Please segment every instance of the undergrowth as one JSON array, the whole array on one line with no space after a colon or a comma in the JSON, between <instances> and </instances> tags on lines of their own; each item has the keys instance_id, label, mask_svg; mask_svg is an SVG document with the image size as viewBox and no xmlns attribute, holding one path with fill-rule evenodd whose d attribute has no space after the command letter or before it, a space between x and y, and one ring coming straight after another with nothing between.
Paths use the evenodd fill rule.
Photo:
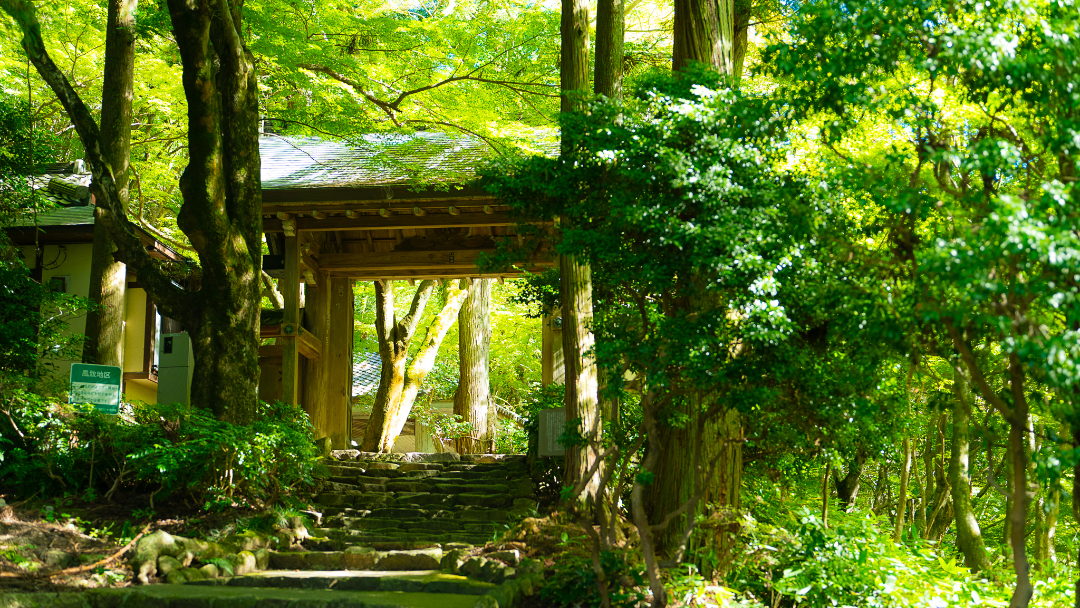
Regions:
<instances>
[{"instance_id":1,"label":"undergrowth","mask_svg":"<svg viewBox=\"0 0 1080 608\"><path fill-rule=\"evenodd\" d=\"M188 406L133 404L124 407L119 417L103 415L88 406L63 404L27 391L15 390L5 396L0 424L0 485L23 497L77 495L87 500L111 500L119 492L148 492L153 500L179 499L209 511L231 506L264 507L314 490L319 454L313 443L311 422L301 408L280 403L260 404L256 421L247 427L216 420L209 412Z\"/></svg>"}]
</instances>

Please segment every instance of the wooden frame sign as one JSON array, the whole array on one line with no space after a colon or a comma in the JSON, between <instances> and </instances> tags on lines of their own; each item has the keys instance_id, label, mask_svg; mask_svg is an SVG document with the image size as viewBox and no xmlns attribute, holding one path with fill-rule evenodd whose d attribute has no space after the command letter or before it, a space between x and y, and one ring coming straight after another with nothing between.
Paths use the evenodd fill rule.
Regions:
<instances>
[{"instance_id":1,"label":"wooden frame sign","mask_svg":"<svg viewBox=\"0 0 1080 608\"><path fill-rule=\"evenodd\" d=\"M69 397L69 403L75 404L88 403L93 404L97 410L105 414L115 415L119 413L122 373L121 367L76 363L72 363L71 370Z\"/></svg>"}]
</instances>

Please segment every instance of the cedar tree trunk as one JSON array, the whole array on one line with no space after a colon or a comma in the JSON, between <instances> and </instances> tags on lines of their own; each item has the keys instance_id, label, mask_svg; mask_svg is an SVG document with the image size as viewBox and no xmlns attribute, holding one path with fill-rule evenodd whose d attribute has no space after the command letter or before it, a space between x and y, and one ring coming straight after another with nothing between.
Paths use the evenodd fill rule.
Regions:
<instances>
[{"instance_id":1,"label":"cedar tree trunk","mask_svg":"<svg viewBox=\"0 0 1080 608\"><path fill-rule=\"evenodd\" d=\"M493 451L495 417L491 405L489 370L489 359L491 339L491 327L490 306L492 279L475 279L470 286L468 295L458 314L459 350L459 384L454 403L454 413L470 424L474 436L460 438L456 445L458 453L485 453Z\"/></svg>"},{"instance_id":2,"label":"cedar tree trunk","mask_svg":"<svg viewBox=\"0 0 1080 608\"><path fill-rule=\"evenodd\" d=\"M258 138L258 90L253 58L242 41L239 5L225 0L169 0L170 14L183 68L182 80L188 105L188 165L179 181L183 202L177 220L198 255L202 271L201 286L185 292L151 260L127 216L122 196L105 153L102 135L90 111L46 52L33 5L26 0L0 0L0 7L15 19L23 33L22 47L64 107L82 141L93 176L101 195L99 203L109 211L102 217L125 261L135 272L163 313L181 322L192 337L195 365L191 397L192 404L210 410L220 419L242 424L253 420L257 404L259 315L262 231L260 169Z\"/></svg>"},{"instance_id":3,"label":"cedar tree trunk","mask_svg":"<svg viewBox=\"0 0 1080 608\"><path fill-rule=\"evenodd\" d=\"M135 24L137 0L109 0L101 113L102 152L112 168L118 193L125 206L128 199L128 181L132 116L135 46ZM127 277L126 266L114 258L117 249L101 216L109 211L100 206L95 209L95 217L90 282L89 299L98 305L87 312L83 362L123 367L123 331L125 318ZM100 191L100 187L94 183L94 191Z\"/></svg>"},{"instance_id":4,"label":"cedar tree trunk","mask_svg":"<svg viewBox=\"0 0 1080 608\"><path fill-rule=\"evenodd\" d=\"M624 48L625 0L598 0L597 5L594 80L594 93L616 100L622 100Z\"/></svg>"},{"instance_id":5,"label":"cedar tree trunk","mask_svg":"<svg viewBox=\"0 0 1080 608\"><path fill-rule=\"evenodd\" d=\"M592 349L594 338L591 330L592 312L592 291L591 268L587 262L573 255L561 255L560 262L563 330L562 334L565 371L565 400L567 421L580 420L582 433L586 440L585 447L570 447L566 449L564 485L575 486L598 458L601 424L597 394L597 373L595 359ZM583 0L563 0L561 22L561 109L564 113L582 110L584 96L588 89L588 61L589 29L588 4ZM582 498L595 496L602 472L598 467L591 481L584 486ZM564 224L569 224L569 218L563 218Z\"/></svg>"}]
</instances>

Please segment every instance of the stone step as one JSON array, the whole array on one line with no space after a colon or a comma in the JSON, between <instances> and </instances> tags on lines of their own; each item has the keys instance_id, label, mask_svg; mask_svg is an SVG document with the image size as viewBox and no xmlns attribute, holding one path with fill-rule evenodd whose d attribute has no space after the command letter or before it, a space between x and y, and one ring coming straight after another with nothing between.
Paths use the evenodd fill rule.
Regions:
<instances>
[{"instance_id":1,"label":"stone step","mask_svg":"<svg viewBox=\"0 0 1080 608\"><path fill-rule=\"evenodd\" d=\"M484 597L470 594L391 591L358 591L294 588L269 588L217 585L198 585L189 583L172 585L168 584L121 588L90 589L74 594L58 594L51 592L0 594L0 608L36 606L115 608L142 606L158 608L207 608L267 606L297 608L341 608L352 607L375 608L472 608L483 603Z\"/></svg>"},{"instance_id":2,"label":"stone step","mask_svg":"<svg viewBox=\"0 0 1080 608\"><path fill-rule=\"evenodd\" d=\"M334 551L275 552L270 555L270 568L281 570L371 570L394 571L417 570L437 570L443 554L441 548L428 548L408 550L378 551L372 548L365 547Z\"/></svg>"},{"instance_id":3,"label":"stone step","mask_svg":"<svg viewBox=\"0 0 1080 608\"><path fill-rule=\"evenodd\" d=\"M392 572L368 571L267 571L229 579L218 579L190 584L253 588L355 591L373 591L469 595L475 596L484 595L496 586L492 583L472 580L467 577L434 571L414 571Z\"/></svg>"}]
</instances>

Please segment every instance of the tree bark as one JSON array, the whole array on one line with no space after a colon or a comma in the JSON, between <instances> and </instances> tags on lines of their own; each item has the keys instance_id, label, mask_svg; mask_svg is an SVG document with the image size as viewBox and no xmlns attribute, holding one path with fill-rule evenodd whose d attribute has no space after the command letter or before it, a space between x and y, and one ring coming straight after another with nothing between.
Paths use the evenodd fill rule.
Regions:
<instances>
[{"instance_id":1,"label":"tree bark","mask_svg":"<svg viewBox=\"0 0 1080 608\"><path fill-rule=\"evenodd\" d=\"M672 66L673 71L685 70L694 61L711 67L729 78L730 86L738 86L741 80L747 44L747 34L750 21L751 3L747 0L675 0Z\"/></svg>"},{"instance_id":2,"label":"tree bark","mask_svg":"<svg viewBox=\"0 0 1080 608\"><path fill-rule=\"evenodd\" d=\"M971 398L968 382L959 368L954 368L954 388L952 446L949 473L949 480L951 485L958 546L963 554L965 565L974 572L984 571L990 567L990 561L981 534L981 530L972 507L969 456L969 429L971 417Z\"/></svg>"},{"instance_id":3,"label":"tree bark","mask_svg":"<svg viewBox=\"0 0 1080 608\"><path fill-rule=\"evenodd\" d=\"M425 378L432 368L438 354L439 347L446 334L455 321L459 311L469 291L467 286L448 288L445 304L427 328L420 348L406 368L400 396L396 402L388 402L384 415L384 422L379 438L379 452L390 452L408 417L416 397Z\"/></svg>"},{"instance_id":4,"label":"tree bark","mask_svg":"<svg viewBox=\"0 0 1080 608\"><path fill-rule=\"evenodd\" d=\"M861 484L861 476L863 472L866 459L866 454L860 450L848 465L847 473L841 478L840 471L833 471L833 481L837 494L840 507L843 512L852 512Z\"/></svg>"},{"instance_id":5,"label":"tree bark","mask_svg":"<svg viewBox=\"0 0 1080 608\"><path fill-rule=\"evenodd\" d=\"M362 450L371 452L382 451L384 431L389 423L388 413L401 398L401 394L404 389L406 364L410 342L435 285L434 281L426 280L419 285L412 300L409 313L399 322L396 318L393 296L393 281L375 281L376 303L376 331L382 368L380 382L361 445Z\"/></svg>"},{"instance_id":6,"label":"tree bark","mask_svg":"<svg viewBox=\"0 0 1080 608\"><path fill-rule=\"evenodd\" d=\"M903 444L903 460L901 472L900 485L897 506L897 511L893 539L896 543L901 541L905 522L907 507L907 496L912 460L912 450L910 437L905 433Z\"/></svg>"},{"instance_id":7,"label":"tree bark","mask_svg":"<svg viewBox=\"0 0 1080 608\"><path fill-rule=\"evenodd\" d=\"M67 112L83 144L87 160L100 193L100 204L108 210L103 219L123 256L164 314L181 322L191 335L195 361L191 397L192 404L210 410L220 419L242 424L253 420L257 405L259 311L262 233L258 132L258 90L253 58L243 43L239 8L224 0L169 0L171 18L183 68L182 80L188 107L188 164L179 183L183 201L177 220L198 255L203 274L200 287L185 292L154 264L127 217L123 199L103 149L102 135L90 111L46 52L34 8L27 0L0 0L0 7L15 19L23 34L22 47Z\"/></svg>"},{"instance_id":8,"label":"tree bark","mask_svg":"<svg viewBox=\"0 0 1080 608\"><path fill-rule=\"evenodd\" d=\"M1009 448L1012 462L1012 499L1008 514L1008 520L1011 527L1009 540L1012 549L1014 569L1017 579L1013 594L1010 601L1010 608L1027 608L1033 593L1033 587L1030 579L1029 564L1026 549L1026 521L1029 498L1028 494L1027 467L1027 444L1030 431L1029 409L1024 389L1025 374L1018 355L1012 353L1009 357L1010 387L1013 404L1010 420Z\"/></svg>"},{"instance_id":9,"label":"tree bark","mask_svg":"<svg viewBox=\"0 0 1080 608\"><path fill-rule=\"evenodd\" d=\"M566 421L579 421L579 427L585 442L583 446L572 446L566 449L564 485L575 486L599 457L602 434L598 397L598 382L595 358L593 353L594 337L591 330L592 318L592 294L591 271L589 265L577 263L575 256L565 255L560 258L563 327L562 332L565 372ZM592 479L585 486L579 500L595 497L603 467L597 467Z\"/></svg>"},{"instance_id":10,"label":"tree bark","mask_svg":"<svg viewBox=\"0 0 1080 608\"><path fill-rule=\"evenodd\" d=\"M594 93L615 100L621 100L623 84L625 0L597 0L595 59Z\"/></svg>"},{"instance_id":11,"label":"tree bark","mask_svg":"<svg viewBox=\"0 0 1080 608\"><path fill-rule=\"evenodd\" d=\"M458 439L456 447L459 453L485 453L493 451L495 418L490 394L489 361L491 334L490 304L492 279L477 279L472 281L468 295L458 314L459 350L459 384L454 403L454 413L471 426L474 435Z\"/></svg>"},{"instance_id":12,"label":"tree bark","mask_svg":"<svg viewBox=\"0 0 1080 608\"><path fill-rule=\"evenodd\" d=\"M123 203L127 204L134 77L136 0L109 0L106 36L106 50L103 80L101 115L102 153L111 166L119 197ZM127 277L126 266L114 258L116 246L100 216L109 212L103 206L95 209L95 218L90 280L89 299L98 305L87 312L83 362L123 367L123 331L125 318ZM93 183L93 190L99 191L100 187Z\"/></svg>"},{"instance_id":13,"label":"tree bark","mask_svg":"<svg viewBox=\"0 0 1080 608\"><path fill-rule=\"evenodd\" d=\"M591 329L592 315L592 292L591 269L588 263L574 255L564 254L560 258L563 351L565 370L565 404L567 422L579 420L586 443L584 447L568 447L565 457L564 485L575 486L599 456L601 425L597 394L597 374L595 360L592 350L594 339ZM588 87L588 57L589 35L588 3L583 0L563 0L561 22L561 109L564 113L582 111ZM595 497L602 471L599 466L591 481L584 486L583 494L578 499ZM563 153L569 152L567 137L563 137ZM563 218L563 224L569 226L570 218Z\"/></svg>"}]
</instances>

